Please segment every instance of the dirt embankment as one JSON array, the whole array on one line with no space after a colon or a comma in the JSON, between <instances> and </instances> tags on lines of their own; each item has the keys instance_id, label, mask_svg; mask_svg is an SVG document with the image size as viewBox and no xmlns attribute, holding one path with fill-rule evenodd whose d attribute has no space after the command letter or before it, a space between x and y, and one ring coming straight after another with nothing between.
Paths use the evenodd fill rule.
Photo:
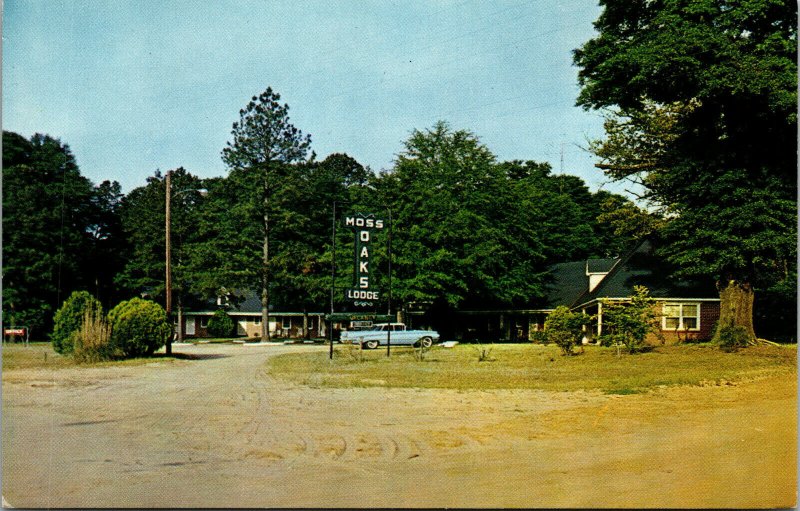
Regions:
<instances>
[{"instance_id":1,"label":"dirt embankment","mask_svg":"<svg viewBox=\"0 0 800 511\"><path fill-rule=\"evenodd\" d=\"M797 453L796 375L731 386L664 388L642 395L612 396L591 392L401 390L397 389L321 389L293 386L272 379L263 371L266 357L291 349L319 349L312 347L205 346L179 348L205 358L141 366L47 371L18 370L3 374L3 496L12 507L406 507L789 507L795 504Z\"/></svg>"}]
</instances>

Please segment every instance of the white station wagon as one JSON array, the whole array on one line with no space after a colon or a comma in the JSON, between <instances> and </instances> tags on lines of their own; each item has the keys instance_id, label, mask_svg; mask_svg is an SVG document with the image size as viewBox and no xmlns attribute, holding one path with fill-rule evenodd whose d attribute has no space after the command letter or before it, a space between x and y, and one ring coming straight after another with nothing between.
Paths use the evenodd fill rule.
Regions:
<instances>
[{"instance_id":1,"label":"white station wagon","mask_svg":"<svg viewBox=\"0 0 800 511\"><path fill-rule=\"evenodd\" d=\"M380 323L364 330L346 331L342 332L341 337L341 342L345 343L362 344L365 348L374 349L381 345L386 345L390 342L393 345L405 345L429 347L440 338L439 334L435 331L429 330L407 330L405 324L401 323Z\"/></svg>"}]
</instances>

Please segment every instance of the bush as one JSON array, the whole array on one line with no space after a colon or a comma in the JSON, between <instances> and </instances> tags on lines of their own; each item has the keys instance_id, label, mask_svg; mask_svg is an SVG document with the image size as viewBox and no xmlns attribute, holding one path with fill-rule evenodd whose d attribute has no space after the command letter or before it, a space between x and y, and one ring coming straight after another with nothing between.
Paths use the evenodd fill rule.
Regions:
<instances>
[{"instance_id":1,"label":"bush","mask_svg":"<svg viewBox=\"0 0 800 511\"><path fill-rule=\"evenodd\" d=\"M621 303L604 301L603 323L605 332L601 339L601 345L624 345L631 354L640 349L647 335L657 328L658 315L654 309L654 301L649 295L649 290L644 286L634 286L635 291L629 303Z\"/></svg>"},{"instance_id":2,"label":"bush","mask_svg":"<svg viewBox=\"0 0 800 511\"><path fill-rule=\"evenodd\" d=\"M717 341L722 349L733 351L746 346L751 343L747 328L740 326L734 325L732 321L724 325L717 324L715 327L715 333L714 337Z\"/></svg>"},{"instance_id":3,"label":"bush","mask_svg":"<svg viewBox=\"0 0 800 511\"><path fill-rule=\"evenodd\" d=\"M164 309L155 302L138 298L134 298L120 303L109 313L108 320L112 327L111 340L114 348L127 358L152 355L155 351L165 345L168 336L172 334L172 328L168 321Z\"/></svg>"},{"instance_id":4,"label":"bush","mask_svg":"<svg viewBox=\"0 0 800 511\"><path fill-rule=\"evenodd\" d=\"M98 310L93 311L88 309L85 312L81 327L72 335L73 343L73 356L75 361L80 362L95 362L115 358L116 354L110 341L111 328L106 320L103 316L102 312Z\"/></svg>"},{"instance_id":5,"label":"bush","mask_svg":"<svg viewBox=\"0 0 800 511\"><path fill-rule=\"evenodd\" d=\"M589 317L579 312L572 312L565 306L559 306L552 312L548 316L545 322L545 331L548 341L556 344L561 348L563 355L568 355L572 354L572 349L576 344L580 342L583 336L583 328L589 321Z\"/></svg>"},{"instance_id":6,"label":"bush","mask_svg":"<svg viewBox=\"0 0 800 511\"><path fill-rule=\"evenodd\" d=\"M67 299L56 313L54 317L54 328L50 337L54 350L61 354L70 354L74 349L73 334L81 328L86 312L102 314L102 307L99 301L86 291L74 291Z\"/></svg>"},{"instance_id":7,"label":"bush","mask_svg":"<svg viewBox=\"0 0 800 511\"><path fill-rule=\"evenodd\" d=\"M544 330L539 330L530 332L529 337L531 341L536 344L549 344L550 340L547 334Z\"/></svg>"},{"instance_id":8,"label":"bush","mask_svg":"<svg viewBox=\"0 0 800 511\"><path fill-rule=\"evenodd\" d=\"M235 324L228 314L223 310L217 310L209 320L207 327L207 331L212 337L223 338L232 336L234 332Z\"/></svg>"}]
</instances>

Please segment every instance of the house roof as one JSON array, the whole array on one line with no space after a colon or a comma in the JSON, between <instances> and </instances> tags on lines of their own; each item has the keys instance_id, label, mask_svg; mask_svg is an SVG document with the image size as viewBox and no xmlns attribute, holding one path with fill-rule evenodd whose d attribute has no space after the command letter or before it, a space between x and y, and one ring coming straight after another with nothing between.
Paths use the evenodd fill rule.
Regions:
<instances>
[{"instance_id":1,"label":"house roof","mask_svg":"<svg viewBox=\"0 0 800 511\"><path fill-rule=\"evenodd\" d=\"M260 314L262 310L261 300L256 293L250 290L235 290L231 293L240 299L232 299L230 302L229 312L256 313ZM274 308L272 305L269 307L271 312Z\"/></svg>"},{"instance_id":2,"label":"house roof","mask_svg":"<svg viewBox=\"0 0 800 511\"><path fill-rule=\"evenodd\" d=\"M575 261L573 262L561 263L551 266L546 274L544 286L545 296L543 308L552 309L560 305L570 305L588 288L589 282L589 278L586 274L586 261Z\"/></svg>"},{"instance_id":3,"label":"house roof","mask_svg":"<svg viewBox=\"0 0 800 511\"><path fill-rule=\"evenodd\" d=\"M650 240L644 240L635 248L619 261L595 288L591 291L586 287L583 293L570 305L574 307L603 298L623 298L632 296L634 292L634 287L640 285L645 286L649 289L651 298L718 298L714 283L709 279L681 279L671 276L675 268L656 254L654 242Z\"/></svg>"},{"instance_id":4,"label":"house roof","mask_svg":"<svg viewBox=\"0 0 800 511\"><path fill-rule=\"evenodd\" d=\"M586 268L589 273L608 273L619 260L619 258L609 258L605 259L588 259L586 262Z\"/></svg>"},{"instance_id":5,"label":"house roof","mask_svg":"<svg viewBox=\"0 0 800 511\"><path fill-rule=\"evenodd\" d=\"M626 298L633 295L635 286L642 285L647 287L654 298L719 298L713 283L710 279L691 280L672 277L674 268L656 253L654 240L645 240L621 258L591 259L557 264L550 267L545 282L545 299L542 305L542 309L552 309L562 304L571 308L603 298ZM589 277L586 272L593 273L607 273L593 290L589 291Z\"/></svg>"},{"instance_id":6,"label":"house roof","mask_svg":"<svg viewBox=\"0 0 800 511\"><path fill-rule=\"evenodd\" d=\"M589 277L586 270L592 273L606 273L619 261L618 257L608 259L592 259L556 264L549 268L545 283L545 301L542 308L552 309L560 305L572 306L578 298L584 294L589 288Z\"/></svg>"},{"instance_id":7,"label":"house roof","mask_svg":"<svg viewBox=\"0 0 800 511\"><path fill-rule=\"evenodd\" d=\"M233 289L228 291L228 295L229 299L224 308L228 313L251 314L255 315L261 314L262 310L260 297L256 292L246 289ZM198 307L194 308L193 311L198 313L205 312L213 312L223 307L219 306L216 298L210 298ZM270 312L274 312L278 310L285 312L288 310L270 304L269 308Z\"/></svg>"}]
</instances>

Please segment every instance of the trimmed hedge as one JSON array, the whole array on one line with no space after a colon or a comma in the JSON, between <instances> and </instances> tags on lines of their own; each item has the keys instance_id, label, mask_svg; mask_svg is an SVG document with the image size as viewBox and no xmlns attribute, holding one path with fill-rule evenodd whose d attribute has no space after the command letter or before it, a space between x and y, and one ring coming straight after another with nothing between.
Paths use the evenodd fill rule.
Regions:
<instances>
[{"instance_id":1,"label":"trimmed hedge","mask_svg":"<svg viewBox=\"0 0 800 511\"><path fill-rule=\"evenodd\" d=\"M119 349L125 358L151 355L157 350L165 345L168 338L172 333L172 328L167 319L166 313L160 305L152 301L139 298L121 302L108 314L108 320L112 327L111 342L115 349Z\"/></svg>"},{"instance_id":2,"label":"trimmed hedge","mask_svg":"<svg viewBox=\"0 0 800 511\"><path fill-rule=\"evenodd\" d=\"M89 293L85 291L74 291L65 301L62 306L56 313L54 317L54 328L50 338L55 351L61 354L69 354L73 352L74 345L73 336L81 327L87 311L93 315L102 315L102 306L100 302Z\"/></svg>"}]
</instances>

